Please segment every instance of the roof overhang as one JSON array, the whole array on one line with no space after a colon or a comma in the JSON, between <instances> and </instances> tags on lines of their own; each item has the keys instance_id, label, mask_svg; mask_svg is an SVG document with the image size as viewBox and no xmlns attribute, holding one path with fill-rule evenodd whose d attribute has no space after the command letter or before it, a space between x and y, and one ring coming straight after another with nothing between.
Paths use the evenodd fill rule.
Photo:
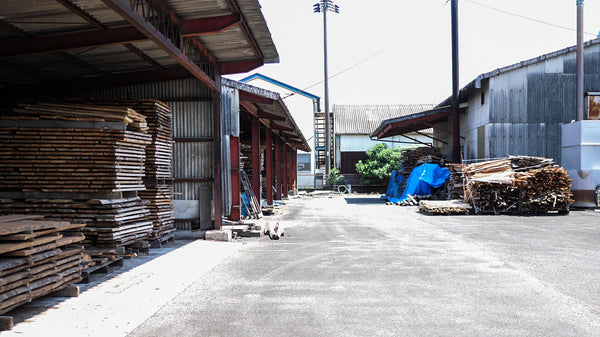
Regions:
<instances>
[{"instance_id":1,"label":"roof overhang","mask_svg":"<svg viewBox=\"0 0 600 337\"><path fill-rule=\"evenodd\" d=\"M448 117L452 115L452 110L451 106L445 106L413 114L392 119L384 120L380 125L370 136L372 138L381 139L411 133L430 128L435 128L435 124L441 123L447 121ZM460 109L464 112L464 107Z\"/></svg>"},{"instance_id":2,"label":"roof overhang","mask_svg":"<svg viewBox=\"0 0 600 337\"><path fill-rule=\"evenodd\" d=\"M172 74L184 69L188 77L196 77L213 90L218 90L217 79L219 75L250 71L266 63L278 62L278 55L257 0L87 0L83 6L80 1L68 0L32 2L26 6L18 6L8 1L0 2L0 89L2 96L44 94L44 87L53 92L64 86L66 91L71 85L62 86L55 83L74 83L81 81L80 89L90 85L99 86L93 82L111 84L110 79L120 76L129 78L128 83L161 80L160 74L165 74L164 80L173 78ZM156 72L156 76L147 76L147 72ZM40 92L27 91L33 87Z\"/></svg>"},{"instance_id":3,"label":"roof overhang","mask_svg":"<svg viewBox=\"0 0 600 337\"><path fill-rule=\"evenodd\" d=\"M288 145L295 149L307 152L311 151L310 146L289 111L279 94L268 90L252 86L244 83L223 78L222 85L236 89L239 91L240 106L251 115L259 119L263 125L279 135Z\"/></svg>"}]
</instances>

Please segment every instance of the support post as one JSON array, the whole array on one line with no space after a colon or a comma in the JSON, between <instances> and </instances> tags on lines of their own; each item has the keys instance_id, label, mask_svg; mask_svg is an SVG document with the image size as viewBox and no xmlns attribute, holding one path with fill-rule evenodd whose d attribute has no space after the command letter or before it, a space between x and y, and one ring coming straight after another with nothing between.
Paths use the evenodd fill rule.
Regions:
<instances>
[{"instance_id":1,"label":"support post","mask_svg":"<svg viewBox=\"0 0 600 337\"><path fill-rule=\"evenodd\" d=\"M260 203L261 195L261 187L260 180L261 176L260 167L260 123L257 117L252 120L252 183L253 191Z\"/></svg>"},{"instance_id":2,"label":"support post","mask_svg":"<svg viewBox=\"0 0 600 337\"><path fill-rule=\"evenodd\" d=\"M240 178L239 174L240 158L240 152L239 137L230 136L230 149L231 171L231 186L232 206L231 210L230 219L234 221L239 221L241 218L241 201Z\"/></svg>"},{"instance_id":3,"label":"support post","mask_svg":"<svg viewBox=\"0 0 600 337\"><path fill-rule=\"evenodd\" d=\"M213 108L213 149L214 153L213 174L213 186L214 208L214 229L218 230L221 229L222 219L222 181L221 177L222 171L222 164L221 160L222 152L221 112L221 79L219 74L216 81L218 90L212 92Z\"/></svg>"},{"instance_id":4,"label":"support post","mask_svg":"<svg viewBox=\"0 0 600 337\"><path fill-rule=\"evenodd\" d=\"M577 72L576 79L576 121L582 121L584 118L584 42L583 44L584 36L583 28L584 14L584 0L577 0L577 40L576 63Z\"/></svg>"},{"instance_id":5,"label":"support post","mask_svg":"<svg viewBox=\"0 0 600 337\"><path fill-rule=\"evenodd\" d=\"M294 155L293 157L294 150L290 147L288 147L289 160L288 175L288 183L289 187L288 190L294 190Z\"/></svg>"},{"instance_id":6,"label":"support post","mask_svg":"<svg viewBox=\"0 0 600 337\"><path fill-rule=\"evenodd\" d=\"M283 140L282 144L283 156L283 175L282 179L283 185L283 194L285 198L286 196L287 198L289 189L288 184L289 162L288 149L288 145Z\"/></svg>"},{"instance_id":7,"label":"support post","mask_svg":"<svg viewBox=\"0 0 600 337\"><path fill-rule=\"evenodd\" d=\"M452 0L451 5L451 13L452 57L452 114L453 134L454 132L452 147L452 161L456 163L461 163L460 148L460 125L459 102L459 61L458 38L458 0Z\"/></svg>"},{"instance_id":8,"label":"support post","mask_svg":"<svg viewBox=\"0 0 600 337\"><path fill-rule=\"evenodd\" d=\"M267 187L267 205L273 205L273 188L272 190L273 182L273 176L272 172L273 168L272 151L272 132L270 128L267 127L265 137L265 149L266 147L265 159Z\"/></svg>"},{"instance_id":9,"label":"support post","mask_svg":"<svg viewBox=\"0 0 600 337\"><path fill-rule=\"evenodd\" d=\"M275 200L281 200L281 187L282 183L281 176L281 141L276 135L275 144L275 158L276 168L275 177L276 193Z\"/></svg>"}]
</instances>

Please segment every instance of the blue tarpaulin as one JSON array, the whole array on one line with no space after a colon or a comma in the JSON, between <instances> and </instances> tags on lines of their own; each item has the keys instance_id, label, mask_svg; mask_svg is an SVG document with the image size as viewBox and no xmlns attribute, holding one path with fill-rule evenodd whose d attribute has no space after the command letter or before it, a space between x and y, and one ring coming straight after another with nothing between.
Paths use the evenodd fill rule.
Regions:
<instances>
[{"instance_id":1,"label":"blue tarpaulin","mask_svg":"<svg viewBox=\"0 0 600 337\"><path fill-rule=\"evenodd\" d=\"M433 188L437 188L444 185L450 174L449 170L436 164L423 164L414 168L407 181L405 189L399 198L393 194L386 195L388 200L389 201L395 203L402 201L407 200L409 195L413 196L418 195L430 195ZM392 180L396 181L399 179L392 174L390 181L391 186ZM388 186L388 194L390 191L390 186Z\"/></svg>"},{"instance_id":2,"label":"blue tarpaulin","mask_svg":"<svg viewBox=\"0 0 600 337\"><path fill-rule=\"evenodd\" d=\"M391 176L389 183L387 188L386 195L385 195L381 197L382 199L399 198L402 194L402 185L406 179L395 170L393 170Z\"/></svg>"}]
</instances>

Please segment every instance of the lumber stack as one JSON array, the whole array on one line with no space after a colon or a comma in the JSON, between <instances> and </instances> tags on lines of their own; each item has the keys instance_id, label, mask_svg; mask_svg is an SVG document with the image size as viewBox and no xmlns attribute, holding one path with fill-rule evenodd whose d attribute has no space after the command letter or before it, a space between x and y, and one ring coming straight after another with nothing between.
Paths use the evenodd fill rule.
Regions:
<instances>
[{"instance_id":1,"label":"lumber stack","mask_svg":"<svg viewBox=\"0 0 600 337\"><path fill-rule=\"evenodd\" d=\"M427 163L437 163L439 164L443 162L443 157L440 148L434 147L419 147L415 148L405 149L401 151L401 169L400 174L406 177L408 177L414 168L422 164Z\"/></svg>"},{"instance_id":2,"label":"lumber stack","mask_svg":"<svg viewBox=\"0 0 600 337\"><path fill-rule=\"evenodd\" d=\"M446 188L447 196L449 200L460 199L464 199L464 172L466 165L460 164L447 163L445 166L450 172L450 176Z\"/></svg>"},{"instance_id":3,"label":"lumber stack","mask_svg":"<svg viewBox=\"0 0 600 337\"><path fill-rule=\"evenodd\" d=\"M146 202L154 228L149 239L156 239L169 234L175 230L173 212L172 158L173 154L173 131L172 112L169 106L160 101L152 99L140 99L138 100L111 100L89 101L88 104L110 105L121 106L131 109L144 116L148 127L148 133L151 137L150 143L146 146L145 155L146 159L145 164L144 191L138 191L138 195Z\"/></svg>"},{"instance_id":4,"label":"lumber stack","mask_svg":"<svg viewBox=\"0 0 600 337\"><path fill-rule=\"evenodd\" d=\"M570 189L571 181L566 171L555 164L553 160L545 158L520 156L468 165L464 171L466 188L465 201L472 201L476 214L482 214L491 213L495 214L510 213L544 213L552 211L568 212L570 205L573 201Z\"/></svg>"},{"instance_id":5,"label":"lumber stack","mask_svg":"<svg viewBox=\"0 0 600 337\"><path fill-rule=\"evenodd\" d=\"M120 106L89 105L77 103L41 103L33 105L21 105L10 114L3 115L0 121L0 192L0 214L22 213L27 214L43 214L55 220L77 220L85 222L86 246L117 247L148 237L153 227L149 211L137 194L146 188L143 180L145 176L146 148L152 140L145 116L128 107Z\"/></svg>"},{"instance_id":6,"label":"lumber stack","mask_svg":"<svg viewBox=\"0 0 600 337\"><path fill-rule=\"evenodd\" d=\"M84 224L74 224L70 222L47 220L38 215L10 215L0 217L0 314L7 312L38 297L57 291L81 280L82 249L80 242L84 239L81 230Z\"/></svg>"},{"instance_id":7,"label":"lumber stack","mask_svg":"<svg viewBox=\"0 0 600 337\"><path fill-rule=\"evenodd\" d=\"M463 202L459 200L423 200L419 202L419 212L430 215L464 215L468 214L472 210L472 206L468 203Z\"/></svg>"},{"instance_id":8,"label":"lumber stack","mask_svg":"<svg viewBox=\"0 0 600 337\"><path fill-rule=\"evenodd\" d=\"M0 199L0 214L20 213L25 214L39 214L44 216L48 219L78 222L82 222L86 224L84 231L86 237L83 243L88 247L117 247L126 245L146 237L154 230L150 216L150 212L139 197L122 199L96 199L84 200L62 199Z\"/></svg>"}]
</instances>

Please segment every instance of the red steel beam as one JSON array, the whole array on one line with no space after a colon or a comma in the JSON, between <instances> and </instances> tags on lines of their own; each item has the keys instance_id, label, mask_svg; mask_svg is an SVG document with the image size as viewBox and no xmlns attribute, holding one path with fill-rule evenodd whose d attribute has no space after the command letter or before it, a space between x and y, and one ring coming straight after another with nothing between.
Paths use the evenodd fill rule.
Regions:
<instances>
[{"instance_id":1,"label":"red steel beam","mask_svg":"<svg viewBox=\"0 0 600 337\"><path fill-rule=\"evenodd\" d=\"M288 172L288 182L289 190L293 190L294 188L294 182L293 184L294 179L293 174L294 170L293 169L294 165L293 150L291 147L288 147L288 154L289 158L288 159L289 163Z\"/></svg>"},{"instance_id":2,"label":"red steel beam","mask_svg":"<svg viewBox=\"0 0 600 337\"><path fill-rule=\"evenodd\" d=\"M86 88L98 88L141 83L159 81L187 78L192 76L185 68L179 67L162 70L150 70L139 72L123 73L105 76L100 76L58 81L54 81L3 88L1 97L11 96L20 97L24 95L39 94L50 94L63 92Z\"/></svg>"},{"instance_id":3,"label":"red steel beam","mask_svg":"<svg viewBox=\"0 0 600 337\"><path fill-rule=\"evenodd\" d=\"M282 183L281 176L281 141L277 136L275 139L275 163L276 167L275 172L275 179L276 193L275 200L281 200L281 187Z\"/></svg>"},{"instance_id":4,"label":"red steel beam","mask_svg":"<svg viewBox=\"0 0 600 337\"><path fill-rule=\"evenodd\" d=\"M130 6L126 0L103 0L101 1L115 11L133 26L165 51L174 59L194 76L202 81L213 91L218 91L217 83L213 79L188 58L183 52L161 33L141 15Z\"/></svg>"},{"instance_id":5,"label":"red steel beam","mask_svg":"<svg viewBox=\"0 0 600 337\"><path fill-rule=\"evenodd\" d=\"M267 188L266 187L267 197L267 205L273 205L273 188L272 190L273 182L273 176L272 172L273 168L272 157L272 133L271 129L267 127L265 137L265 145L266 151L265 160Z\"/></svg>"},{"instance_id":6,"label":"red steel beam","mask_svg":"<svg viewBox=\"0 0 600 337\"><path fill-rule=\"evenodd\" d=\"M253 118L251 124L252 122L252 128L251 132L252 142L252 185L254 193L259 201L260 202L261 195L260 176L261 178L260 165L260 122L257 118Z\"/></svg>"},{"instance_id":7,"label":"red steel beam","mask_svg":"<svg viewBox=\"0 0 600 337\"><path fill-rule=\"evenodd\" d=\"M181 26L182 36L187 37L211 34L222 32L242 22L240 14L231 14L231 15L194 19L189 20L182 22Z\"/></svg>"},{"instance_id":8,"label":"red steel beam","mask_svg":"<svg viewBox=\"0 0 600 337\"><path fill-rule=\"evenodd\" d=\"M282 179L283 185L283 196L286 197L288 196L288 175L289 171L288 154L288 146L284 141L283 144L282 148L283 154L283 170L282 175L283 175Z\"/></svg>"},{"instance_id":9,"label":"red steel beam","mask_svg":"<svg viewBox=\"0 0 600 337\"><path fill-rule=\"evenodd\" d=\"M274 101L271 99L257 95L240 90L239 93L239 100L242 101L246 101L254 103L269 104L273 104Z\"/></svg>"},{"instance_id":10,"label":"red steel beam","mask_svg":"<svg viewBox=\"0 0 600 337\"><path fill-rule=\"evenodd\" d=\"M241 61L236 61L219 63L219 70L222 75L242 73L248 72L263 65L265 60L261 58L262 59L257 59Z\"/></svg>"},{"instance_id":11,"label":"red steel beam","mask_svg":"<svg viewBox=\"0 0 600 337\"><path fill-rule=\"evenodd\" d=\"M270 120L281 121L286 121L288 117L284 116L277 115L260 110L258 110L258 117L262 118L266 118Z\"/></svg>"},{"instance_id":12,"label":"red steel beam","mask_svg":"<svg viewBox=\"0 0 600 337\"><path fill-rule=\"evenodd\" d=\"M123 27L110 29L64 34L13 40L0 41L0 57L12 57L42 54L58 52L79 49L115 45L144 41L148 39L146 36L133 27Z\"/></svg>"},{"instance_id":13,"label":"red steel beam","mask_svg":"<svg viewBox=\"0 0 600 337\"><path fill-rule=\"evenodd\" d=\"M239 172L240 162L240 152L239 137L230 136L230 141L231 177L231 184L232 206L231 210L230 219L234 221L237 221L241 219L241 206L240 199L241 201L240 180Z\"/></svg>"}]
</instances>

